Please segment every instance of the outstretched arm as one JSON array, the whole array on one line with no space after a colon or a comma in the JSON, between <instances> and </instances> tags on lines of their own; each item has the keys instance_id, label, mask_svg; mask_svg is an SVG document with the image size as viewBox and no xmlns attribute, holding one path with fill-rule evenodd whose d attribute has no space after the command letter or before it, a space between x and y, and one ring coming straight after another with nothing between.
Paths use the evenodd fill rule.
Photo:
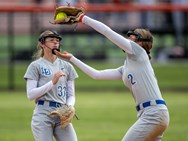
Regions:
<instances>
[{"instance_id":1,"label":"outstretched arm","mask_svg":"<svg viewBox=\"0 0 188 141\"><path fill-rule=\"evenodd\" d=\"M98 32L104 35L105 36L115 44L123 50L129 54L133 54L132 47L130 43L130 40L117 33L110 28L106 25L85 15L81 17L80 21L96 30Z\"/></svg>"},{"instance_id":2,"label":"outstretched arm","mask_svg":"<svg viewBox=\"0 0 188 141\"><path fill-rule=\"evenodd\" d=\"M89 76L94 79L103 80L117 80L121 79L121 73L117 70L119 69L111 69L101 70L97 70L89 66L78 59L71 54L67 52L65 52L61 53L56 51L56 55L62 58L65 58L69 60L80 69Z\"/></svg>"}]
</instances>

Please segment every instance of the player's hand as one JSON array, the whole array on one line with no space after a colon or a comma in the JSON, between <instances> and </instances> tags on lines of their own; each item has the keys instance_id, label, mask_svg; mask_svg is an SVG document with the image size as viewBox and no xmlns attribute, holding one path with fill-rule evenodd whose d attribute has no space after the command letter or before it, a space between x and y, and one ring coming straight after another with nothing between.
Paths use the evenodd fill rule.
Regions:
<instances>
[{"instance_id":1,"label":"player's hand","mask_svg":"<svg viewBox=\"0 0 188 141\"><path fill-rule=\"evenodd\" d=\"M65 51L63 53L56 51L54 51L56 55L56 56L70 60L70 59L73 55L72 54Z\"/></svg>"},{"instance_id":2,"label":"player's hand","mask_svg":"<svg viewBox=\"0 0 188 141\"><path fill-rule=\"evenodd\" d=\"M53 84L55 85L58 81L60 77L65 76L65 75L60 69L58 72L54 74L52 81Z\"/></svg>"}]
</instances>

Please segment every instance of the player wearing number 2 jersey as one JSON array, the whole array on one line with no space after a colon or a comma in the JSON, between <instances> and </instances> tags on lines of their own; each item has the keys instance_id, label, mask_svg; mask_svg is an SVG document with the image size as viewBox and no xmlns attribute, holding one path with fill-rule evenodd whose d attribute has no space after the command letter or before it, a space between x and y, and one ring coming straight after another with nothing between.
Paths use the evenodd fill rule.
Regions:
<instances>
[{"instance_id":1,"label":"player wearing number 2 jersey","mask_svg":"<svg viewBox=\"0 0 188 141\"><path fill-rule=\"evenodd\" d=\"M74 129L71 123L65 128L60 128L60 119L55 116L50 116L49 113L55 110L63 104L71 105L74 106L75 102L75 96L74 79L78 77L77 73L71 64L58 58L54 54L54 50L59 50L60 44L61 36L55 32L49 31L45 31L40 35L39 42L39 49L36 55L37 59L32 62L29 66L24 76L27 81L27 96L29 100L35 100L36 104L35 111L34 109L32 120L32 130L34 137L36 141L53 141L53 135L57 141L77 141L77 137Z\"/></svg>"},{"instance_id":2,"label":"player wearing number 2 jersey","mask_svg":"<svg viewBox=\"0 0 188 141\"><path fill-rule=\"evenodd\" d=\"M124 65L116 69L97 70L87 65L76 58L71 54L67 52L61 53L55 51L56 55L60 57L69 59L73 63L77 66L84 72L90 76L95 79L114 80L116 79L123 80L124 84L128 87L132 94L136 104L136 109L138 112L138 119L129 129L122 140L123 141L161 141L164 132L168 126L169 122L169 115L167 107L165 102L162 97L153 69L150 63L150 50L152 47L153 39L151 34L148 30L142 29L137 29L127 32L128 39L113 31L108 26L85 15L81 15L79 21L91 27L97 31L105 36L125 52L127 53L127 58L124 63Z\"/></svg>"}]
</instances>

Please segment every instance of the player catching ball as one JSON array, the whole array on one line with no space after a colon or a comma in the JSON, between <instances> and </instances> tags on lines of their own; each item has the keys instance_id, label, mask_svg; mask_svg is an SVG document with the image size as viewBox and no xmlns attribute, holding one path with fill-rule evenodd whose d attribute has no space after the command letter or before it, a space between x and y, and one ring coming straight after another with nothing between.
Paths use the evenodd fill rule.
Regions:
<instances>
[{"instance_id":1,"label":"player catching ball","mask_svg":"<svg viewBox=\"0 0 188 141\"><path fill-rule=\"evenodd\" d=\"M27 81L27 96L29 100L35 100L36 106L33 113L31 125L33 134L36 141L53 141L53 137L55 137L56 141L77 141L77 137L74 129L71 123L71 118L69 121L69 116L72 118L74 115L75 95L74 78L75 80L78 76L75 70L71 64L59 58L54 54L54 50L59 51L60 46L61 36L55 32L46 30L42 33L39 38L38 43L38 50L35 55L35 59L29 66L23 78ZM65 126L65 122L68 122ZM61 121L64 120L64 122Z\"/></svg>"},{"instance_id":2,"label":"player catching ball","mask_svg":"<svg viewBox=\"0 0 188 141\"><path fill-rule=\"evenodd\" d=\"M106 25L83 14L76 20L91 27L98 32L105 36L122 50L127 53L127 57L123 65L115 69L97 70L87 65L79 60L71 54L67 52L62 53L55 51L56 55L60 57L69 59L71 62L81 69L81 70L94 79L113 80L123 80L124 84L128 87L134 99L135 100L138 120L131 126L121 141L161 141L164 132L167 128L169 124L169 115L167 107L165 102L162 97L150 60L150 49L152 48L153 42L152 34L148 30L144 29L137 29L127 32L128 38L122 36L114 31Z\"/></svg>"}]
</instances>

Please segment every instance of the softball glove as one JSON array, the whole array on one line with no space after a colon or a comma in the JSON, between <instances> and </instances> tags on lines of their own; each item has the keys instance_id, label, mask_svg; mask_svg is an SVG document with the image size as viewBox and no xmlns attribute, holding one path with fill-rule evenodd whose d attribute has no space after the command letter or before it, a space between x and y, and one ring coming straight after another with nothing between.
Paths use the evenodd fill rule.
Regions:
<instances>
[{"instance_id":1,"label":"softball glove","mask_svg":"<svg viewBox=\"0 0 188 141\"><path fill-rule=\"evenodd\" d=\"M49 115L54 115L59 117L61 122L60 121L61 127L61 128L65 128L69 123L71 123L75 115L75 108L73 106L64 104L62 106L57 108L56 110L49 113Z\"/></svg>"},{"instance_id":2,"label":"softball glove","mask_svg":"<svg viewBox=\"0 0 188 141\"><path fill-rule=\"evenodd\" d=\"M80 22L79 21L79 16L85 13L83 9L81 8L79 8L68 5L69 6L60 6L55 9L54 22L53 20L52 24L61 24L70 25L76 23ZM59 16L60 13L62 13L65 15L63 16Z\"/></svg>"}]
</instances>

